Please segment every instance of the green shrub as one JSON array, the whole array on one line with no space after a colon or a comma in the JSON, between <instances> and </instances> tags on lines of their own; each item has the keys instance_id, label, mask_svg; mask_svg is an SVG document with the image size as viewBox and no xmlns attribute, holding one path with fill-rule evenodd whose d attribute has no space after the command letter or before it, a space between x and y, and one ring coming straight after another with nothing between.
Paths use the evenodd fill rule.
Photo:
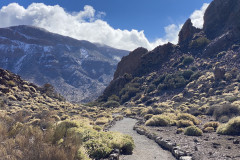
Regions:
<instances>
[{"instance_id":1,"label":"green shrub","mask_svg":"<svg viewBox=\"0 0 240 160\"><path fill-rule=\"evenodd\" d=\"M154 115L152 114L146 114L144 117L144 119L148 120Z\"/></svg>"},{"instance_id":2,"label":"green shrub","mask_svg":"<svg viewBox=\"0 0 240 160\"><path fill-rule=\"evenodd\" d=\"M191 70L185 70L185 72L184 70L182 74L185 79L190 79L190 77L195 73Z\"/></svg>"},{"instance_id":3,"label":"green shrub","mask_svg":"<svg viewBox=\"0 0 240 160\"><path fill-rule=\"evenodd\" d=\"M200 122L196 117L190 114L186 113L182 113L177 116L177 120L188 120L192 121L195 125L199 124Z\"/></svg>"},{"instance_id":4,"label":"green shrub","mask_svg":"<svg viewBox=\"0 0 240 160\"><path fill-rule=\"evenodd\" d=\"M114 95L110 96L110 98L109 96L108 101L115 101L119 102L120 100L118 96Z\"/></svg>"},{"instance_id":5,"label":"green shrub","mask_svg":"<svg viewBox=\"0 0 240 160\"><path fill-rule=\"evenodd\" d=\"M196 72L192 74L190 78L190 81L196 80L203 74L200 72Z\"/></svg>"},{"instance_id":6,"label":"green shrub","mask_svg":"<svg viewBox=\"0 0 240 160\"><path fill-rule=\"evenodd\" d=\"M212 127L207 127L202 130L205 132L210 133L215 131L216 130Z\"/></svg>"},{"instance_id":7,"label":"green shrub","mask_svg":"<svg viewBox=\"0 0 240 160\"><path fill-rule=\"evenodd\" d=\"M104 106L102 107L109 108L115 108L120 106L119 102L111 100L112 101L108 101L102 105Z\"/></svg>"},{"instance_id":8,"label":"green shrub","mask_svg":"<svg viewBox=\"0 0 240 160\"><path fill-rule=\"evenodd\" d=\"M125 135L123 138L123 144L121 150L122 153L125 154L132 154L132 152L134 148L135 147L134 142L131 136Z\"/></svg>"},{"instance_id":9,"label":"green shrub","mask_svg":"<svg viewBox=\"0 0 240 160\"><path fill-rule=\"evenodd\" d=\"M84 145L90 157L90 158L97 159L105 158L111 153L112 149L105 143L99 139L91 139L84 144L86 145Z\"/></svg>"},{"instance_id":10,"label":"green shrub","mask_svg":"<svg viewBox=\"0 0 240 160\"><path fill-rule=\"evenodd\" d=\"M152 84L150 85L149 85L146 91L148 93L149 93L155 90L156 88L157 87L153 84Z\"/></svg>"},{"instance_id":11,"label":"green shrub","mask_svg":"<svg viewBox=\"0 0 240 160\"><path fill-rule=\"evenodd\" d=\"M230 135L236 135L240 136L240 116L230 119L228 123L220 125L217 129L217 133L219 134Z\"/></svg>"},{"instance_id":12,"label":"green shrub","mask_svg":"<svg viewBox=\"0 0 240 160\"><path fill-rule=\"evenodd\" d=\"M193 63L194 59L192 56L188 56L184 57L184 58L182 62L184 65L191 65L189 64Z\"/></svg>"},{"instance_id":13,"label":"green shrub","mask_svg":"<svg viewBox=\"0 0 240 160\"><path fill-rule=\"evenodd\" d=\"M76 122L65 120L67 121L64 121L58 124L55 131L54 136L53 143L55 143L65 136L66 136L67 129L74 127L78 127L77 126Z\"/></svg>"},{"instance_id":14,"label":"green shrub","mask_svg":"<svg viewBox=\"0 0 240 160\"><path fill-rule=\"evenodd\" d=\"M240 107L236 105L226 104L222 105L216 105L209 108L208 112L209 114L214 116L217 119L215 120L220 120L222 117L227 116L229 118L231 118L240 114Z\"/></svg>"},{"instance_id":15,"label":"green shrub","mask_svg":"<svg viewBox=\"0 0 240 160\"><path fill-rule=\"evenodd\" d=\"M215 131L218 127L219 125L219 122L211 121L213 122L208 122L204 124L204 129L208 127L211 127L215 129Z\"/></svg>"},{"instance_id":16,"label":"green shrub","mask_svg":"<svg viewBox=\"0 0 240 160\"><path fill-rule=\"evenodd\" d=\"M202 49L210 43L210 40L205 37L200 37L197 39L192 41L189 45L190 49Z\"/></svg>"},{"instance_id":17,"label":"green shrub","mask_svg":"<svg viewBox=\"0 0 240 160\"><path fill-rule=\"evenodd\" d=\"M156 115L152 116L149 120L146 121L145 125L150 126L166 126L175 125L175 123L176 123L174 119L173 120L170 116L164 115Z\"/></svg>"},{"instance_id":18,"label":"green shrub","mask_svg":"<svg viewBox=\"0 0 240 160\"><path fill-rule=\"evenodd\" d=\"M193 126L194 125L192 121L188 120L181 120L177 121L177 127L179 128Z\"/></svg>"},{"instance_id":19,"label":"green shrub","mask_svg":"<svg viewBox=\"0 0 240 160\"><path fill-rule=\"evenodd\" d=\"M80 147L77 152L76 158L80 160L90 160L89 155L88 157L87 152L84 147Z\"/></svg>"},{"instance_id":20,"label":"green shrub","mask_svg":"<svg viewBox=\"0 0 240 160\"><path fill-rule=\"evenodd\" d=\"M109 121L109 119L105 117L101 117L99 118L95 121L96 126L97 125L103 125L108 123Z\"/></svg>"},{"instance_id":21,"label":"green shrub","mask_svg":"<svg viewBox=\"0 0 240 160\"><path fill-rule=\"evenodd\" d=\"M12 80L10 80L6 82L6 84L11 86L12 87L16 86L16 83Z\"/></svg>"},{"instance_id":22,"label":"green shrub","mask_svg":"<svg viewBox=\"0 0 240 160\"><path fill-rule=\"evenodd\" d=\"M178 134L185 132L184 131L184 129L182 128L178 128L176 132Z\"/></svg>"},{"instance_id":23,"label":"green shrub","mask_svg":"<svg viewBox=\"0 0 240 160\"><path fill-rule=\"evenodd\" d=\"M203 133L202 130L195 126L191 126L187 127L184 131L184 134L190 136L202 136Z\"/></svg>"},{"instance_id":24,"label":"green shrub","mask_svg":"<svg viewBox=\"0 0 240 160\"><path fill-rule=\"evenodd\" d=\"M121 90L119 94L121 98L121 103L127 102L129 100L133 97L137 95L136 94L140 91L139 87L140 89L140 84L138 83L130 83L126 85L125 86L122 90Z\"/></svg>"}]
</instances>

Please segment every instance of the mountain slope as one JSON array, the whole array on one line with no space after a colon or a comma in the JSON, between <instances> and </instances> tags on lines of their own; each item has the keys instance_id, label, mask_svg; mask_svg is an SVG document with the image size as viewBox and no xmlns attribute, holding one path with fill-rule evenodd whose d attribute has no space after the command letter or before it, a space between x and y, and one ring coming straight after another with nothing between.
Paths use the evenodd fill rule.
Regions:
<instances>
[{"instance_id":1,"label":"mountain slope","mask_svg":"<svg viewBox=\"0 0 240 160\"><path fill-rule=\"evenodd\" d=\"M130 98L135 96L137 94L145 94L149 84L154 83L151 90L156 90L161 80L156 81L160 76L171 74L178 74L186 72L190 75L185 77L181 74L179 81L175 79L175 83L183 83L178 87L172 85L171 91L180 88L182 89L178 91L183 91L185 86L194 80L189 78L193 74L211 72L218 68L224 68L225 72L230 72L233 68L237 68L237 74L239 71L238 58L240 38L240 19L238 18L240 13L239 9L240 9L239 1L237 0L228 1L214 0L208 8L204 16L204 20L205 20L203 29L199 29L194 27L190 19L187 20L183 26L179 34L179 41L177 45L174 45L170 43L159 46L151 51L141 48L136 49L120 61L116 70L113 81L110 84L105 90L103 94L99 99L100 100L106 101L110 96L115 95L119 96L120 100L124 94L124 88L137 88L140 89L130 96ZM169 93L168 88L162 93ZM151 96L159 96L158 92ZM135 85L142 86L139 88ZM133 86L128 86L133 83ZM230 59L232 55L234 58ZM228 60L226 64L226 59Z\"/></svg>"},{"instance_id":2,"label":"mountain slope","mask_svg":"<svg viewBox=\"0 0 240 160\"><path fill-rule=\"evenodd\" d=\"M29 26L14 26L16 27L2 28L0 30L0 66L22 76L23 78L40 85L47 83L51 83L56 89L60 93L68 99L68 100L76 102L85 102L93 99L99 95L110 81L111 81L114 71L119 60L129 52L116 49L107 46L91 43L87 41L81 41L49 32L40 28Z\"/></svg>"},{"instance_id":3,"label":"mountain slope","mask_svg":"<svg viewBox=\"0 0 240 160\"><path fill-rule=\"evenodd\" d=\"M185 22L179 34L179 41L177 45L169 43L158 47L151 51L148 51L142 48L138 48L122 59L119 63L113 80L98 99L95 103L102 106L115 107L114 104L119 103L126 107L124 111L125 115L141 119L139 123L135 128L137 132L155 140L160 146L169 150L177 159L181 159L178 154L184 155L186 159L205 159L212 160L239 159L240 113L240 21L239 17L240 13L240 0L214 0L209 6L204 16L204 25L203 29L198 29L194 27L190 19ZM137 57L138 61L132 61L134 55Z\"/></svg>"}]
</instances>

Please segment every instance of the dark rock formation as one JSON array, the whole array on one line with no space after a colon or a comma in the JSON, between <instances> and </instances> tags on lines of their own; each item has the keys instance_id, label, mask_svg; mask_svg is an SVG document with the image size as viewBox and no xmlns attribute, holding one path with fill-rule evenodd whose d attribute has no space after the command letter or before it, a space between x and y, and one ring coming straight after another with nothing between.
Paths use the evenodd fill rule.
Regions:
<instances>
[{"instance_id":1,"label":"dark rock formation","mask_svg":"<svg viewBox=\"0 0 240 160\"><path fill-rule=\"evenodd\" d=\"M203 28L205 33L209 39L213 39L217 37L230 30L235 30L235 32L239 32L240 28L240 1L238 0L214 0L209 6L206 11L204 17L204 26Z\"/></svg>"},{"instance_id":2,"label":"dark rock formation","mask_svg":"<svg viewBox=\"0 0 240 160\"><path fill-rule=\"evenodd\" d=\"M118 78L118 77L122 76L126 73L131 74L135 73L136 71L140 66L141 61L141 57L148 52L148 50L144 48L138 48L132 52L127 56L123 57L121 61L119 62L115 73L114 74L114 79Z\"/></svg>"},{"instance_id":3,"label":"dark rock formation","mask_svg":"<svg viewBox=\"0 0 240 160\"><path fill-rule=\"evenodd\" d=\"M136 76L141 76L146 74L157 70L161 68L162 64L167 61L168 61L171 56L172 55L178 51L176 50L178 50L176 46L170 43L168 43L157 47L153 50L145 54L141 57L141 61L139 66L134 74L131 75Z\"/></svg>"},{"instance_id":4,"label":"dark rock formation","mask_svg":"<svg viewBox=\"0 0 240 160\"><path fill-rule=\"evenodd\" d=\"M178 44L180 45L182 50L184 50L188 49L189 43L192 39L195 33L201 32L200 31L200 29L198 29L195 27L193 25L191 21L191 19L188 19L183 26L180 32L179 33L179 40Z\"/></svg>"}]
</instances>

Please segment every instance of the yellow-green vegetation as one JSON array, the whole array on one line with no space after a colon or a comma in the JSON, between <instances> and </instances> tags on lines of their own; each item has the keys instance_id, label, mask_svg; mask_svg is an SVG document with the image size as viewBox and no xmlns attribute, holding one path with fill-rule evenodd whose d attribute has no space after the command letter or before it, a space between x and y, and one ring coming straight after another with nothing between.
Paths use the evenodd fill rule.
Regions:
<instances>
[{"instance_id":1,"label":"yellow-green vegetation","mask_svg":"<svg viewBox=\"0 0 240 160\"><path fill-rule=\"evenodd\" d=\"M178 134L185 132L184 131L184 129L182 128L178 128L176 132Z\"/></svg>"},{"instance_id":2,"label":"yellow-green vegetation","mask_svg":"<svg viewBox=\"0 0 240 160\"><path fill-rule=\"evenodd\" d=\"M194 116L190 114L186 113L181 113L177 116L177 120L187 120L191 121L196 125L200 123L200 121Z\"/></svg>"},{"instance_id":3,"label":"yellow-green vegetation","mask_svg":"<svg viewBox=\"0 0 240 160\"><path fill-rule=\"evenodd\" d=\"M220 124L218 123L220 122L213 121L212 122L208 122L204 124L204 127L203 125L204 130L209 127L212 127L214 130L215 132L216 130Z\"/></svg>"},{"instance_id":4,"label":"yellow-green vegetation","mask_svg":"<svg viewBox=\"0 0 240 160\"><path fill-rule=\"evenodd\" d=\"M207 127L203 129L203 131L208 133L215 132L215 129L212 127Z\"/></svg>"},{"instance_id":5,"label":"yellow-green vegetation","mask_svg":"<svg viewBox=\"0 0 240 160\"><path fill-rule=\"evenodd\" d=\"M240 135L240 116L233 118L229 120L229 122L225 124L221 124L217 129L217 133L219 134L230 135Z\"/></svg>"},{"instance_id":6,"label":"yellow-green vegetation","mask_svg":"<svg viewBox=\"0 0 240 160\"><path fill-rule=\"evenodd\" d=\"M146 121L145 125L150 126L168 126L175 125L176 123L176 122L173 117L172 117L169 115L165 115L161 114L163 115L156 115L152 116L149 120Z\"/></svg>"},{"instance_id":7,"label":"yellow-green vegetation","mask_svg":"<svg viewBox=\"0 0 240 160\"><path fill-rule=\"evenodd\" d=\"M210 42L210 40L205 37L201 37L197 38L197 39L192 41L189 45L189 48L194 49L201 49L208 45Z\"/></svg>"},{"instance_id":8,"label":"yellow-green vegetation","mask_svg":"<svg viewBox=\"0 0 240 160\"><path fill-rule=\"evenodd\" d=\"M119 102L113 100L109 100L111 101L108 101L101 106L108 108L112 108L119 107L120 106Z\"/></svg>"},{"instance_id":9,"label":"yellow-green vegetation","mask_svg":"<svg viewBox=\"0 0 240 160\"><path fill-rule=\"evenodd\" d=\"M105 117L99 117L101 118L97 118L95 122L96 125L104 125L108 123L109 121L109 119Z\"/></svg>"},{"instance_id":10,"label":"yellow-green vegetation","mask_svg":"<svg viewBox=\"0 0 240 160\"><path fill-rule=\"evenodd\" d=\"M185 56L182 62L184 65L188 65L194 62L194 58L191 56Z\"/></svg>"},{"instance_id":11,"label":"yellow-green vegetation","mask_svg":"<svg viewBox=\"0 0 240 160\"><path fill-rule=\"evenodd\" d=\"M202 136L203 133L202 130L195 126L191 126L187 127L184 131L184 134L190 136Z\"/></svg>"},{"instance_id":12,"label":"yellow-green vegetation","mask_svg":"<svg viewBox=\"0 0 240 160\"><path fill-rule=\"evenodd\" d=\"M186 127L193 126L194 125L192 121L188 120L178 120L177 123L176 123L178 128Z\"/></svg>"}]
</instances>

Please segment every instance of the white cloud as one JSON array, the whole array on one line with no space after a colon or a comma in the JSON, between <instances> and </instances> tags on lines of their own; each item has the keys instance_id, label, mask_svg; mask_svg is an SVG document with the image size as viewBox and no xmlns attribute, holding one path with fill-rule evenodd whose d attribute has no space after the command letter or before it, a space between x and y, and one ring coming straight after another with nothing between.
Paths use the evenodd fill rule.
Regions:
<instances>
[{"instance_id":1,"label":"white cloud","mask_svg":"<svg viewBox=\"0 0 240 160\"><path fill-rule=\"evenodd\" d=\"M52 6L46 5L42 3L33 3L26 8L23 7L16 3L12 3L7 6L2 7L0 10L0 21L1 19L0 27L5 27L17 25L32 25L44 28L52 32L72 37L81 40L86 40L90 41L105 44L117 48L121 49L132 50L140 46L145 48L152 49L159 45L169 42L175 43L176 44L178 40L178 33L183 25L172 24L165 27L165 37L156 39L154 42L149 42L144 33L144 31L139 31L134 29L130 30L126 30L116 29L112 27L105 21L100 19L107 14L103 12L96 12L92 6L86 5L82 11L71 13L66 12L63 8L58 5ZM199 25L202 21L201 22L207 4L205 4L200 11L196 11L191 15L194 25Z\"/></svg>"},{"instance_id":2,"label":"white cloud","mask_svg":"<svg viewBox=\"0 0 240 160\"><path fill-rule=\"evenodd\" d=\"M190 17L193 24L193 26L194 26L201 29L202 27L203 29L204 18L203 20L204 14L206 10L209 5L208 3L204 3L200 10L196 10L192 13Z\"/></svg>"}]
</instances>

